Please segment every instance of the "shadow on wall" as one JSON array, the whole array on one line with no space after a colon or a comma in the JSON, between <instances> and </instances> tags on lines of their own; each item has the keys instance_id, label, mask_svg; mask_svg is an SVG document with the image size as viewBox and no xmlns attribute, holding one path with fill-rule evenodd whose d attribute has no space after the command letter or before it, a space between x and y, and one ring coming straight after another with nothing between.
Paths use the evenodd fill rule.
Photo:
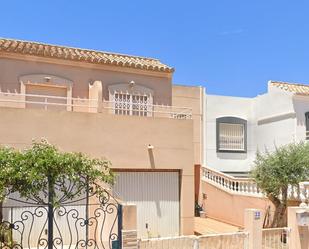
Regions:
<instances>
[{"instance_id":1,"label":"shadow on wall","mask_svg":"<svg viewBox=\"0 0 309 249\"><path fill-rule=\"evenodd\" d=\"M267 198L259 197L254 197L229 193L206 182L202 180L201 185L201 189L202 193L207 195L207 198L203 202L207 216L239 227L244 227L244 209L251 208L260 209L266 212L270 205L270 211L275 210L272 204Z\"/></svg>"},{"instance_id":2,"label":"shadow on wall","mask_svg":"<svg viewBox=\"0 0 309 249\"><path fill-rule=\"evenodd\" d=\"M306 125L305 113L309 112L309 103L307 99L306 100L302 99L294 99L293 102L294 111L296 112L297 126L301 126L305 127Z\"/></svg>"},{"instance_id":3,"label":"shadow on wall","mask_svg":"<svg viewBox=\"0 0 309 249\"><path fill-rule=\"evenodd\" d=\"M150 165L152 169L155 169L155 163L153 150L153 146L149 145L148 146L148 153L149 157Z\"/></svg>"},{"instance_id":4,"label":"shadow on wall","mask_svg":"<svg viewBox=\"0 0 309 249\"><path fill-rule=\"evenodd\" d=\"M217 157L221 159L238 160L246 160L248 158L247 153L227 153L219 152L218 154L217 152Z\"/></svg>"}]
</instances>

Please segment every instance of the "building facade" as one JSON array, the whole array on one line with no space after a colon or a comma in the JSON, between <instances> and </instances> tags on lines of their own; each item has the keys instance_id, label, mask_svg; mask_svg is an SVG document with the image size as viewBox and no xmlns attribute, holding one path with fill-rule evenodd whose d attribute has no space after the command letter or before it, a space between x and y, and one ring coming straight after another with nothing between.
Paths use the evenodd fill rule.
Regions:
<instances>
[{"instance_id":1,"label":"building facade","mask_svg":"<svg viewBox=\"0 0 309 249\"><path fill-rule=\"evenodd\" d=\"M252 169L257 151L263 152L266 150L272 151L278 146L284 145L293 142L306 140L308 127L309 97L309 85L271 81L268 84L268 92L253 98L244 98L224 96L206 95L205 102L205 117L206 121L205 130L206 137L205 142L205 155L206 161L205 165L223 172L236 176L247 176L249 171Z\"/></svg>"},{"instance_id":2,"label":"building facade","mask_svg":"<svg viewBox=\"0 0 309 249\"><path fill-rule=\"evenodd\" d=\"M58 146L61 150L83 152L94 157L105 157L112 162L112 167L117 174L117 181L114 187L114 194L124 201L137 203L139 237L173 236L183 234L193 234L194 198L194 164L202 165L202 140L203 88L172 86L173 69L156 59L125 55L8 39L0 39L0 113L1 117L0 130L1 144L25 149L35 139L46 138L49 142ZM174 104L187 106L188 107L175 107Z\"/></svg>"}]
</instances>

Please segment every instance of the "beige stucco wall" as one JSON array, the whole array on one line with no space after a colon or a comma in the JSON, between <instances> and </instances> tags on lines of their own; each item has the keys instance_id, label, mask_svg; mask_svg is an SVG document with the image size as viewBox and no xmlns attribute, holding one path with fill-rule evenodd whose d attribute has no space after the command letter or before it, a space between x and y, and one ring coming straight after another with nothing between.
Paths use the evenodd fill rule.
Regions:
<instances>
[{"instance_id":1,"label":"beige stucco wall","mask_svg":"<svg viewBox=\"0 0 309 249\"><path fill-rule=\"evenodd\" d=\"M188 107L192 109L193 126L193 130L194 138L193 136L194 156L194 164L198 165L202 165L204 160L203 155L203 110L204 108L203 103L203 99L205 95L205 89L200 86L194 86L172 85L172 102L173 106Z\"/></svg>"},{"instance_id":2,"label":"beige stucco wall","mask_svg":"<svg viewBox=\"0 0 309 249\"><path fill-rule=\"evenodd\" d=\"M181 169L181 228L183 234L193 234L194 198L193 150L192 144L193 138L193 124L192 120L179 120L163 118L152 118L132 116L122 116L100 113L84 113L61 111L49 111L30 109L0 108L0 114L1 118L0 127L0 136L2 145L8 145L20 148L23 148L30 144L32 139L47 138L50 142L59 146L61 150L70 151L81 151L95 157L100 157L104 156L112 162L114 168L147 169ZM153 145L153 160L151 160L147 147L149 144Z\"/></svg>"},{"instance_id":3,"label":"beige stucco wall","mask_svg":"<svg viewBox=\"0 0 309 249\"><path fill-rule=\"evenodd\" d=\"M270 205L272 211L274 210L273 206L270 201L266 198L262 198L246 196L242 195L232 194L222 190L204 181L201 182L202 193L206 194L207 199L203 201L204 208L208 217L214 218L240 227L244 227L244 215L245 209L251 208L263 210L265 214L267 209Z\"/></svg>"},{"instance_id":4,"label":"beige stucco wall","mask_svg":"<svg viewBox=\"0 0 309 249\"><path fill-rule=\"evenodd\" d=\"M157 72L150 72L142 70L123 68L112 66L96 65L96 64L65 61L60 59L49 59L32 56L22 55L7 55L1 52L0 57L0 90L3 92L20 92L20 84L19 80L20 76L31 74L41 74L52 75L68 79L73 82L73 97L88 98L89 84L97 80L102 81L103 89L103 98L108 100L108 86L114 84L134 82L139 85L146 86L154 91L154 104L171 105L172 88L171 83L172 74Z\"/></svg>"}]
</instances>

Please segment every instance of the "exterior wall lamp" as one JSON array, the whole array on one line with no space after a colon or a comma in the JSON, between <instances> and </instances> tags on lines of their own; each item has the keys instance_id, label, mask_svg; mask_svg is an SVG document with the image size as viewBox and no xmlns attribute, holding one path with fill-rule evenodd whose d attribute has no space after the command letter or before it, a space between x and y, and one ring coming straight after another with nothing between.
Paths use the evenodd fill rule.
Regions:
<instances>
[{"instance_id":1,"label":"exterior wall lamp","mask_svg":"<svg viewBox=\"0 0 309 249\"><path fill-rule=\"evenodd\" d=\"M150 144L147 146L148 150L153 150L154 148L154 146Z\"/></svg>"},{"instance_id":2,"label":"exterior wall lamp","mask_svg":"<svg viewBox=\"0 0 309 249\"><path fill-rule=\"evenodd\" d=\"M129 87L132 88L133 88L135 84L135 80L134 82L133 80L129 82Z\"/></svg>"}]
</instances>

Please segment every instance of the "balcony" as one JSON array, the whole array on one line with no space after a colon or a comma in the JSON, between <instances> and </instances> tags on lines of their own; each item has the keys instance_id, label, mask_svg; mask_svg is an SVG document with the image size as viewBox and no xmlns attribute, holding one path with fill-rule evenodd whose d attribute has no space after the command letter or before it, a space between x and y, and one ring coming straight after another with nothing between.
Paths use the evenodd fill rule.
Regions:
<instances>
[{"instance_id":1,"label":"balcony","mask_svg":"<svg viewBox=\"0 0 309 249\"><path fill-rule=\"evenodd\" d=\"M107 113L117 115L124 115L148 117L156 117L178 119L192 119L192 108L161 105L153 105L142 103L123 103L111 101L101 101L97 99L63 97L46 95L23 94L4 92L0 92L0 107L17 108L37 109L61 111L79 112L98 113Z\"/></svg>"}]
</instances>

